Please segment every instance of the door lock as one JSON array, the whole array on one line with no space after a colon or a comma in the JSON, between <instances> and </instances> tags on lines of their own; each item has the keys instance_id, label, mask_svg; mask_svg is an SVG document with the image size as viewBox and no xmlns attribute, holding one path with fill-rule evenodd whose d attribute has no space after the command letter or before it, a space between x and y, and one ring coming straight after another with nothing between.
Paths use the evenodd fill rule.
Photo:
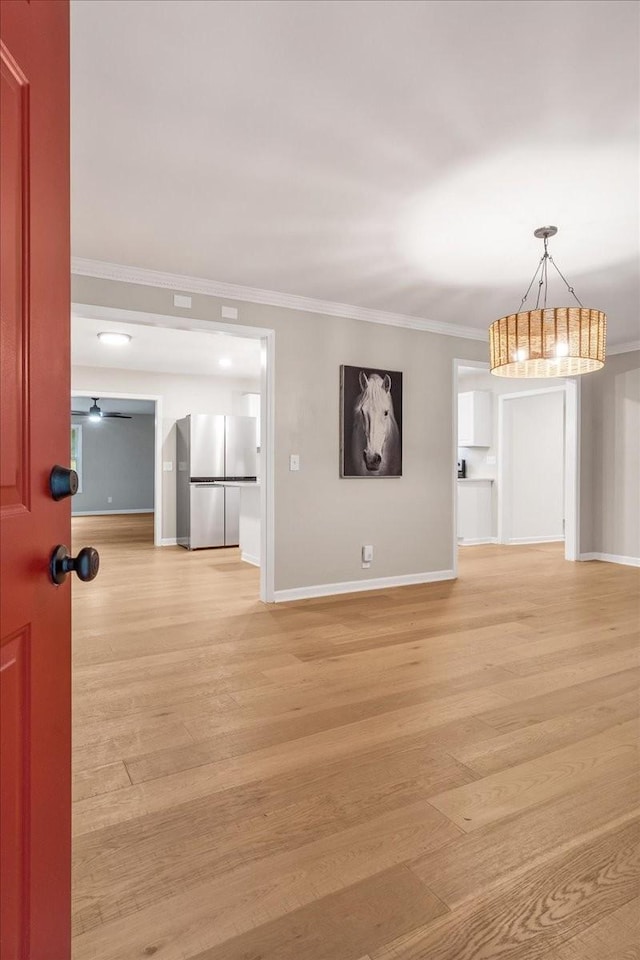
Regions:
<instances>
[{"instance_id":1,"label":"door lock","mask_svg":"<svg viewBox=\"0 0 640 960\"><path fill-rule=\"evenodd\" d=\"M73 470L59 465L55 465L50 473L49 482L50 491L53 499L58 501L70 496L74 496L77 493L79 484L78 474Z\"/></svg>"}]
</instances>

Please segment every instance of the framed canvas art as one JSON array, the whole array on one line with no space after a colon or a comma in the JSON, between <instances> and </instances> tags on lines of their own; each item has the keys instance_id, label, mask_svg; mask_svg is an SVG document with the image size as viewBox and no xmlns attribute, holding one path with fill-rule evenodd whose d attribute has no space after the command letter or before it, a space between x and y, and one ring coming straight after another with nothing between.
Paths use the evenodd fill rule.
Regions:
<instances>
[{"instance_id":1,"label":"framed canvas art","mask_svg":"<svg viewBox=\"0 0 640 960\"><path fill-rule=\"evenodd\" d=\"M364 477L371 478L402 477L402 393L403 385L401 372L366 367L342 365L340 369L340 405L341 415L340 434L340 476L346 478Z\"/></svg>"}]
</instances>

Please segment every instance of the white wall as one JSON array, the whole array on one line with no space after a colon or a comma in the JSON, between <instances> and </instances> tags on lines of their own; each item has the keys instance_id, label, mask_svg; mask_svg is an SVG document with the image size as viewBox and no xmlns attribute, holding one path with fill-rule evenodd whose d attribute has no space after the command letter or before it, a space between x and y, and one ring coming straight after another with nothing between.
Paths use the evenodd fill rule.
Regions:
<instances>
[{"instance_id":1,"label":"white wall","mask_svg":"<svg viewBox=\"0 0 640 960\"><path fill-rule=\"evenodd\" d=\"M162 463L172 463L172 471L162 473L162 539L173 539L176 535L176 486L175 482L176 454L176 420L190 413L213 413L229 415L242 412L244 407L243 393L260 391L260 384L253 380L242 380L220 377L190 376L115 369L102 367L89 367L73 366L71 372L72 390L99 396L101 392L110 392L133 396L137 394L158 396L162 397Z\"/></svg>"},{"instance_id":2,"label":"white wall","mask_svg":"<svg viewBox=\"0 0 640 960\"><path fill-rule=\"evenodd\" d=\"M482 360L487 358L487 343L296 310L237 301L238 323L275 330L275 591L386 577L419 576L453 569L452 515L453 471L452 379L454 357ZM398 479L340 479L339 470L339 364L351 364L402 371L404 375L404 476ZM184 312L173 307L173 290L77 276L73 277L73 302L184 317ZM223 299L192 294L192 317L220 322ZM371 569L361 569L361 545L373 543L375 554ZM300 454L300 472L288 471L289 454Z\"/></svg>"},{"instance_id":3,"label":"white wall","mask_svg":"<svg viewBox=\"0 0 640 960\"><path fill-rule=\"evenodd\" d=\"M563 391L503 400L503 443L501 472L503 487L501 491L503 523L501 542L531 542L564 539L564 443L565 397Z\"/></svg>"},{"instance_id":4,"label":"white wall","mask_svg":"<svg viewBox=\"0 0 640 960\"><path fill-rule=\"evenodd\" d=\"M603 370L583 378L582 388L581 440L583 453L581 477L581 536L580 549L583 554L596 553L640 561L640 350L608 357Z\"/></svg>"}]
</instances>

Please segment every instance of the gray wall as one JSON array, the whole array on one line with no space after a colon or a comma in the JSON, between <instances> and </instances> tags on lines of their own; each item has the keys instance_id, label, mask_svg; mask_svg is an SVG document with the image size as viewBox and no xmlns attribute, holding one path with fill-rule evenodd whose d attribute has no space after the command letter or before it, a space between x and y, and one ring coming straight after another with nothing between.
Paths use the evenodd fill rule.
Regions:
<instances>
[{"instance_id":1,"label":"gray wall","mask_svg":"<svg viewBox=\"0 0 640 960\"><path fill-rule=\"evenodd\" d=\"M82 424L82 493L76 494L72 500L72 514L109 511L154 510L154 449L155 435L153 415L133 415L131 419L106 419L97 424L88 422L86 418L72 417L72 422ZM112 497L112 502L108 503L108 497Z\"/></svg>"},{"instance_id":2,"label":"gray wall","mask_svg":"<svg viewBox=\"0 0 640 960\"><path fill-rule=\"evenodd\" d=\"M581 468L581 537L580 548L582 553L604 553L621 557L640 558L640 350L609 357L602 371L582 377L581 432L582 453Z\"/></svg>"},{"instance_id":3,"label":"gray wall","mask_svg":"<svg viewBox=\"0 0 640 960\"><path fill-rule=\"evenodd\" d=\"M281 308L235 301L239 311L237 323L276 330L275 445L275 590L381 577L449 570L453 568L452 397L453 358L487 361L487 343ZM607 551L635 557L640 555L637 515L629 505L637 488L637 439L630 437L628 411L634 380L623 375L638 368L638 353L609 358L604 372L583 377L581 484L581 551ZM339 478L339 367L341 363L399 370L404 372L404 475L401 479L343 480ZM72 277L72 299L76 302L183 317L185 312L172 306L173 290L78 276ZM223 299L193 294L191 316L220 322ZM366 542L374 545L374 561L369 571L361 568L360 549ZM300 454L301 472L288 472L289 453ZM610 499L621 495L625 507L613 519Z\"/></svg>"},{"instance_id":4,"label":"gray wall","mask_svg":"<svg viewBox=\"0 0 640 960\"><path fill-rule=\"evenodd\" d=\"M452 394L453 358L487 360L487 343L376 324L236 301L238 323L276 330L275 359L275 590L347 581L453 569L453 502ZM341 363L393 369L404 372L404 476L400 479L340 479L339 474L339 368ZM73 301L184 317L184 311L172 307L173 290L73 276ZM223 299L193 294L191 316L220 322ZM361 545L374 545L374 560L369 570L361 569ZM289 453L300 454L300 472L288 471Z\"/></svg>"}]
</instances>

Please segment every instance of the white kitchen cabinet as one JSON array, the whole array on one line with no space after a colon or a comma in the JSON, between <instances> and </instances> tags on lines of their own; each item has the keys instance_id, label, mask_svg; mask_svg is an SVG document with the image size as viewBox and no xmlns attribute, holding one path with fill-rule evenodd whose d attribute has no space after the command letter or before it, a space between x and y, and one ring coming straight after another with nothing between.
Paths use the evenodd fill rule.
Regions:
<instances>
[{"instance_id":1,"label":"white kitchen cabinet","mask_svg":"<svg viewBox=\"0 0 640 960\"><path fill-rule=\"evenodd\" d=\"M473 479L458 479L457 486L458 490L457 503L457 533L459 541L463 543L482 543L491 542L493 530L492 509L492 480L483 478Z\"/></svg>"},{"instance_id":2,"label":"white kitchen cabinet","mask_svg":"<svg viewBox=\"0 0 640 960\"><path fill-rule=\"evenodd\" d=\"M458 447L488 447L492 445L492 394L488 391L475 390L458 393Z\"/></svg>"}]
</instances>

